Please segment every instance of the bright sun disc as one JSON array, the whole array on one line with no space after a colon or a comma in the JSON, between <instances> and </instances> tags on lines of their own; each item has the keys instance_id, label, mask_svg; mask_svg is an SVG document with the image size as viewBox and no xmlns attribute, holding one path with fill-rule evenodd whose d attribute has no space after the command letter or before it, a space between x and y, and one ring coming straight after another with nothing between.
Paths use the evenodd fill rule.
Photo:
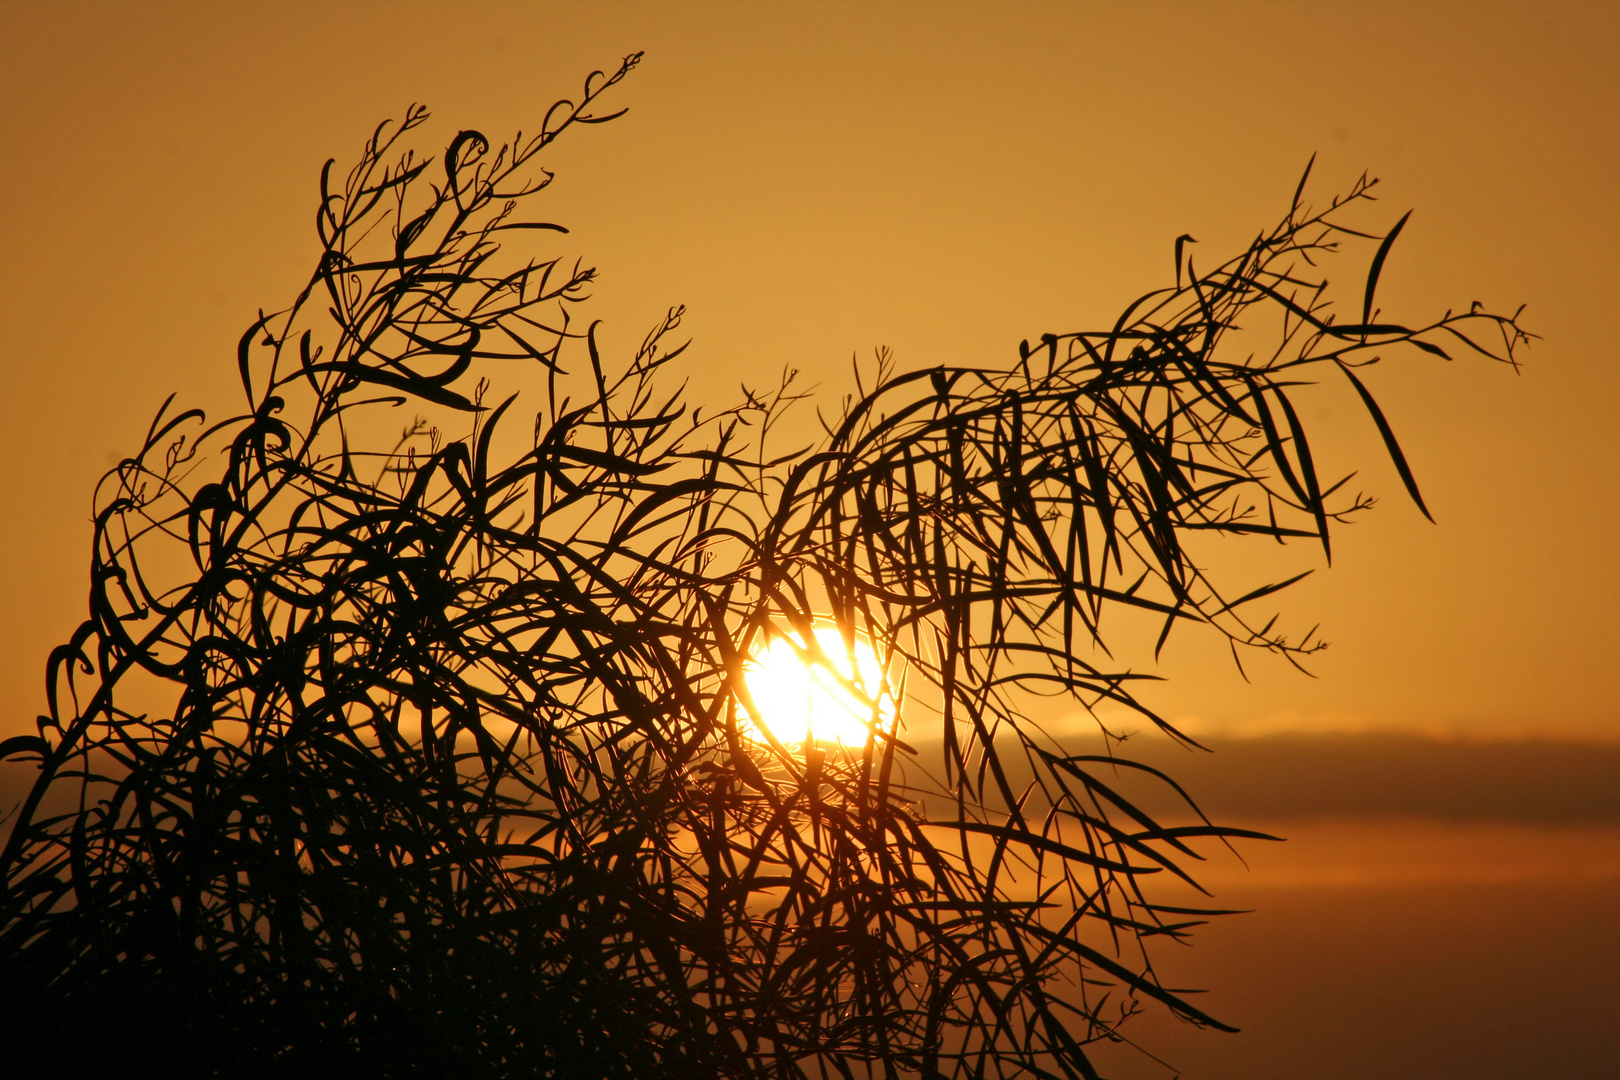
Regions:
<instances>
[{"instance_id":1,"label":"bright sun disc","mask_svg":"<svg viewBox=\"0 0 1620 1080\"><path fill-rule=\"evenodd\" d=\"M857 635L852 650L834 626L816 627L813 639L825 657L821 663L812 663L797 640L774 635L765 647L756 649L743 670L747 688L761 714L762 723L783 745L839 743L847 747L864 747L873 725L891 726L895 715L894 696L884 681L883 667L869 642ZM763 741L759 722L744 710L744 733Z\"/></svg>"}]
</instances>

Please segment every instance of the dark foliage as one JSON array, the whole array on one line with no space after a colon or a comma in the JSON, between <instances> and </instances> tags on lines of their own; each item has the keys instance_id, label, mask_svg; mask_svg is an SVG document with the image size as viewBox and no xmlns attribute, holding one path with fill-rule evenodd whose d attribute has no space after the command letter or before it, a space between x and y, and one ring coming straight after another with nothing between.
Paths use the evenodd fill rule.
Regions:
<instances>
[{"instance_id":1,"label":"dark foliage","mask_svg":"<svg viewBox=\"0 0 1620 1080\"><path fill-rule=\"evenodd\" d=\"M1187 877L1197 845L1236 835L1188 811L1169 825L1136 808L1118 786L1129 761L1066 753L1019 711L1026 690L1129 709L1159 724L1100 646L1110 608L1211 627L1239 647L1298 657L1313 650L1248 612L1287 580L1230 598L1192 557L1189 537L1204 532L1329 544L1329 526L1368 503L1320 474L1291 394L1320 371L1364 402L1414 500L1419 490L1358 369L1395 346L1511 357L1524 335L1513 320L1472 309L1416 328L1379 321L1373 291L1397 227L1377 246L1355 319L1335 321L1314 263L1346 240L1378 241L1340 223L1371 183L1315 212L1297 194L1283 222L1219 269L1195 273L1178 240L1176 285L1134 303L1108 331L1046 335L1008 368L869 369L817 446L772 457L766 436L796 395L792 383L708 416L655 389L681 316L673 310L627 364L611 365L571 314L593 273L557 258L515 261L501 243L541 240L560 228L521 213L550 180L538 157L568 127L610 119L592 111L635 57L505 146L463 131L436 160L401 150L426 111L380 127L347 177L322 172L319 268L292 306L250 327L238 357L247 411L218 423L164 406L139 451L108 474L98 494L89 620L49 659L48 716L2 751L40 766L5 849L0 938L0 1030L14 1062L31 1052L63 1069L115 1054L128 1074L554 1076L1094 1076L1084 1049L1151 999L1197 1023L1216 1023L1157 980L1146 948L1209 914L1154 902L1150 878ZM865 745L786 743L753 724L747 658L772 635L829 664L827 641L871 642L884 674L845 687L872 712ZM530 429L508 398L488 408L486 374L518 365L541 376L545 397ZM395 446L374 451L384 418L399 405L422 416ZM1268 335L1268 352L1226 337Z\"/></svg>"}]
</instances>

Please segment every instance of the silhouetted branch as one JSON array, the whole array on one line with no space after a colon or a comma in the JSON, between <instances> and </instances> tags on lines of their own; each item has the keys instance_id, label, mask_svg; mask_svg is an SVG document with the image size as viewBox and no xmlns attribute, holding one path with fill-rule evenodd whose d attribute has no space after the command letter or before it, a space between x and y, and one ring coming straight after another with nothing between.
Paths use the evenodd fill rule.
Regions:
<instances>
[{"instance_id":1,"label":"silhouetted branch","mask_svg":"<svg viewBox=\"0 0 1620 1080\"><path fill-rule=\"evenodd\" d=\"M1330 526L1370 503L1321 474L1291 396L1314 369L1345 378L1369 411L1410 494L1422 506L1411 468L1357 370L1398 346L1512 357L1526 336L1513 319L1474 309L1413 328L1379 321L1373 294L1398 223L1374 254L1359 322L1337 324L1315 261L1361 235L1340 222L1371 181L1317 213L1300 203L1238 258L1199 274L1177 244L1176 286L1143 297L1108 331L1045 335L1010 368L945 366L898 373L885 355L815 446L772 458L764 438L799 394L792 381L706 416L657 388L683 314L674 308L621 368L571 316L595 272L559 257L515 259L500 244L565 231L520 213L549 182L539 152L591 112L637 57L548 112L539 134L502 144L462 131L438 160L400 149L427 111L379 127L345 177L323 169L318 270L290 308L257 319L238 349L246 411L218 424L165 405L140 448L98 490L90 618L51 658L41 734L0 748L40 759L40 776L7 843L0 965L5 1036L21 1047L83 1027L99 1053L162 1046L181 1073L347 1068L365 1074L668 1076L1095 1076L1083 1050L1152 998L1195 1023L1221 1025L1157 981L1146 948L1215 914L1154 903L1151 878L1194 880L1195 842L1253 835L1211 825L1167 776L1051 743L1019 711L1024 690L1125 707L1171 731L1131 690L1141 674L1098 661L1111 608L1187 623L1295 661L1321 646L1288 639L1250 610L1299 576L1229 597L1186 548L1194 532L1329 542ZM832 664L822 625L877 648L882 685L844 682L873 711L864 747L789 744L765 728L743 673L766 639L787 636L810 663ZM1197 824L1167 824L1136 807L1116 776L1122 768L1173 787ZM545 401L519 424L515 396L487 406L488 373L513 364L544 374ZM1255 323L1273 335L1269 355L1240 355L1225 339ZM380 416L402 404L420 415L396 441L379 438Z\"/></svg>"}]
</instances>

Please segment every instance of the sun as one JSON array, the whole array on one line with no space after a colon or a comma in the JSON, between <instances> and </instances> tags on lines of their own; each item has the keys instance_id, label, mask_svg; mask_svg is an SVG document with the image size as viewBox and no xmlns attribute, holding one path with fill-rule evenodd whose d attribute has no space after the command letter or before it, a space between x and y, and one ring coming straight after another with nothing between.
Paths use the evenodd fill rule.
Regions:
<instances>
[{"instance_id":1,"label":"sun","mask_svg":"<svg viewBox=\"0 0 1620 1080\"><path fill-rule=\"evenodd\" d=\"M802 637L774 633L764 645L756 648L743 669L747 689L762 716L755 718L743 709L743 733L763 742L762 725L780 742L789 746L837 744L857 748L865 745L874 727L891 728L896 714L894 690L874 649L864 635L856 634L851 647L834 625L818 625L813 632L813 641L822 656L813 658Z\"/></svg>"}]
</instances>

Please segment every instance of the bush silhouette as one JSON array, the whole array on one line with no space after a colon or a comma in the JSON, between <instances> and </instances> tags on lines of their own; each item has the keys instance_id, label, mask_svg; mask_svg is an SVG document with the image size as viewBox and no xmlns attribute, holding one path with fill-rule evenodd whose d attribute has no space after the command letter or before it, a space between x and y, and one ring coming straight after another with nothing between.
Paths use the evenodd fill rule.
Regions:
<instances>
[{"instance_id":1,"label":"bush silhouette","mask_svg":"<svg viewBox=\"0 0 1620 1080\"><path fill-rule=\"evenodd\" d=\"M1142 675L1108 666L1102 624L1111 608L1150 613L1164 625L1203 623L1234 646L1299 659L1320 645L1290 641L1251 609L1291 580L1229 596L1186 548L1195 532L1317 542L1368 500L1321 476L1290 394L1320 372L1363 402L1413 500L1419 490L1359 368L1398 347L1509 359L1525 337L1514 319L1474 309L1413 327L1380 321L1373 296L1390 243L1341 223L1372 181L1313 211L1299 190L1281 223L1216 270L1197 273L1177 240L1175 284L1136 301L1109 330L1044 335L1007 366L899 370L882 354L808 449L767 445L798 391L791 377L724 410L692 409L661 383L681 352L675 308L627 361L610 362L575 312L593 271L530 251L561 227L526 214L550 181L540 156L567 129L610 119L598 103L636 64L635 56L546 113L540 132L499 145L465 130L435 159L403 149L427 111L379 126L348 175L322 171L319 267L289 308L257 319L239 343L244 412L216 423L166 402L139 448L98 489L89 619L49 659L47 716L0 751L40 768L5 845L0 943L0 1029L12 1061L137 1075L766 1076L1095 1076L1084 1049L1152 1000L1199 1024L1221 1025L1157 981L1148 950L1210 914L1155 901L1153 876L1190 879L1197 846L1246 835L1198 816L1167 825L1135 807L1120 776L1174 781L1116 756L1070 754L1020 711L1026 691L1127 708L1180 738L1133 693ZM867 713L858 746L773 731L748 679L750 659L769 641L786 642ZM1356 318L1336 322L1315 263L1347 241L1376 244ZM514 366L539 375L545 391L531 413L488 392ZM864 675L840 661L860 645L878 658ZM397 441L380 436L400 410L417 418Z\"/></svg>"}]
</instances>

